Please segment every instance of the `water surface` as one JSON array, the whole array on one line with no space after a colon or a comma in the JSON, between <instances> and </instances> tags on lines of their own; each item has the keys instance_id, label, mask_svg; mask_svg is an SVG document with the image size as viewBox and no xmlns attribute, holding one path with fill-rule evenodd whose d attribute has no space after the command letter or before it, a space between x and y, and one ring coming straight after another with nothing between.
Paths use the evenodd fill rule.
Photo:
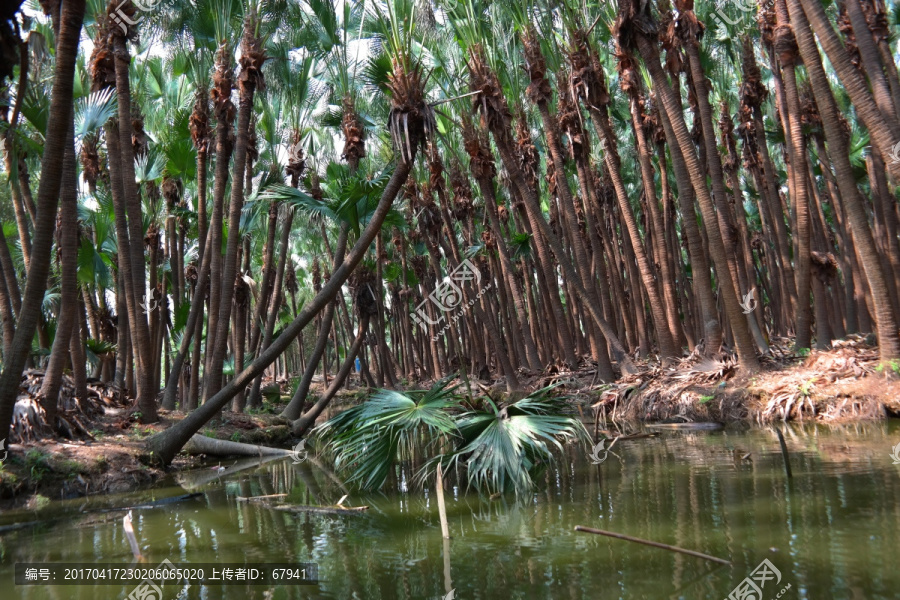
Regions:
<instances>
[{"instance_id":1,"label":"water surface","mask_svg":"<svg viewBox=\"0 0 900 600\"><path fill-rule=\"evenodd\" d=\"M1 514L0 525L40 519L41 524L0 535L0 598L96 600L128 598L134 585L14 586L14 562L88 562L129 563L133 559L123 529L121 512L97 512L99 508L129 506L197 490L201 496L171 505L133 510L135 530L146 558L142 566L155 566L166 558L174 563L220 563L317 562L320 583L300 586L194 585L186 589L170 583L156 600L193 599L438 599L452 590L455 599L703 598L724 599L766 559L780 574L780 581L765 580L761 600L784 598L900 598L897 563L900 552L900 465L893 464L890 451L900 440L900 427L894 422L835 427L809 426L784 428L794 476L788 480L775 433L770 429L743 429L708 432L664 432L657 438L618 443L605 463L593 466L583 447L570 446L533 495L517 500L513 494L491 500L457 488L446 494L451 540L444 546L433 489L411 487L408 468L376 494L351 493L346 504L371 507L364 515L293 514L236 498L286 492L295 503L331 505L346 493L337 477L309 460L297 465L281 459L221 477L207 468L142 493L54 503L49 512ZM609 530L702 552L732 561L731 567L624 541L573 531L576 525Z\"/></svg>"}]
</instances>

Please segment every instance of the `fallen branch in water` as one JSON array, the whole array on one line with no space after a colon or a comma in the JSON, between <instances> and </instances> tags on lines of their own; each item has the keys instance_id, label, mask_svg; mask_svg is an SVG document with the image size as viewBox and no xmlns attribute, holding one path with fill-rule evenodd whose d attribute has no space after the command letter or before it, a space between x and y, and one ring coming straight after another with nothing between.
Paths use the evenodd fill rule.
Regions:
<instances>
[{"instance_id":1,"label":"fallen branch in water","mask_svg":"<svg viewBox=\"0 0 900 600\"><path fill-rule=\"evenodd\" d=\"M247 497L237 496L236 499L238 502L255 501L266 499L281 497L287 496L287 493L281 493L277 494L272 494L259 496Z\"/></svg>"},{"instance_id":2,"label":"fallen branch in water","mask_svg":"<svg viewBox=\"0 0 900 600\"><path fill-rule=\"evenodd\" d=\"M715 562L720 564L731 565L730 561L694 551L630 536L613 532L580 526L576 526L575 531L583 532L606 536L638 543L671 551L681 553Z\"/></svg>"},{"instance_id":3,"label":"fallen branch in water","mask_svg":"<svg viewBox=\"0 0 900 600\"><path fill-rule=\"evenodd\" d=\"M291 454L291 450L249 444L211 438L195 433L185 445L183 451L189 454L205 454L209 456L286 456Z\"/></svg>"},{"instance_id":4,"label":"fallen branch in water","mask_svg":"<svg viewBox=\"0 0 900 600\"><path fill-rule=\"evenodd\" d=\"M271 509L289 512L306 512L332 514L356 514L368 510L369 506L351 507L347 507L333 506L329 507L323 506L296 505L268 505Z\"/></svg>"}]
</instances>

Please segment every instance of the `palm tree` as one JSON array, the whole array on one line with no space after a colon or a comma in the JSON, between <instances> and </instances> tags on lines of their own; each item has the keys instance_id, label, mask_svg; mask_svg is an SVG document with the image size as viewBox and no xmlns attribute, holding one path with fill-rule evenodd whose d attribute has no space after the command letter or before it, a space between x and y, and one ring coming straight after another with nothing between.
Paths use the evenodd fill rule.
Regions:
<instances>
[{"instance_id":1,"label":"palm tree","mask_svg":"<svg viewBox=\"0 0 900 600\"><path fill-rule=\"evenodd\" d=\"M464 468L469 484L487 494L511 490L522 495L534 487L536 474L556 461L552 449L561 450L563 441L584 441L590 438L580 420L562 415L563 399L551 395L552 385L501 407L488 398L485 409L466 408L463 397L454 393L458 386L451 386L449 376L434 383L431 389L404 393L390 390L379 390L365 403L349 409L316 428L314 432L328 453L333 453L336 467L349 473L348 483L356 483L364 489L380 489L397 463L413 460L420 439L428 442L424 451L431 455L416 476L420 482L430 476L440 462L446 472L455 467Z\"/></svg>"}]
</instances>

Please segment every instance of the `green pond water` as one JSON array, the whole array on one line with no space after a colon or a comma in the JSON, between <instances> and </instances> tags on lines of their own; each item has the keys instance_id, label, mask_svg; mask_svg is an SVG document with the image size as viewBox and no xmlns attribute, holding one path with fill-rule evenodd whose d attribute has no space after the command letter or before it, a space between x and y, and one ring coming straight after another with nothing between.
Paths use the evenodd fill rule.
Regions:
<instances>
[{"instance_id":1,"label":"green pond water","mask_svg":"<svg viewBox=\"0 0 900 600\"><path fill-rule=\"evenodd\" d=\"M319 581L316 585L170 584L143 600L331 598L335 599L656 598L849 599L900 598L900 465L892 464L891 451L900 441L900 425L890 422L836 427L806 426L783 428L794 477L788 480L775 431L766 428L697 432L663 432L658 438L621 442L603 464L593 465L584 448L570 445L533 495L517 500L513 494L490 500L454 487L446 495L451 540L446 545L442 538L434 490L406 486L413 468L405 469L378 494L351 494L345 504L371 507L363 514L341 515L280 512L258 503L238 502L238 497L284 493L295 503L332 505L345 494L338 478L309 459L297 465L283 458L221 475L208 468L180 475L165 484L133 494L56 502L37 515L25 512L0 514L0 526L35 520L37 524L0 534L0 599L127 599L136 585L14 585L14 563L131 563L132 554L122 526L122 511L101 511L198 491L200 495L178 503L133 510L134 529L146 559L137 566L154 567L166 559L174 563L317 563ZM732 561L729 566L630 542L573 531L576 525L608 530L697 551ZM731 594L754 572L762 595Z\"/></svg>"}]
</instances>

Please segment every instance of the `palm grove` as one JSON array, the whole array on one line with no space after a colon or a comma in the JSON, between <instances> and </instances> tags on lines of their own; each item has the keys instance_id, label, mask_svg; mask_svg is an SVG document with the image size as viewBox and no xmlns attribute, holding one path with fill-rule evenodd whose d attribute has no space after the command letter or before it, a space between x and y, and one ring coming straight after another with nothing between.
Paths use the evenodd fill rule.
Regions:
<instances>
[{"instance_id":1,"label":"palm grove","mask_svg":"<svg viewBox=\"0 0 900 600\"><path fill-rule=\"evenodd\" d=\"M263 405L263 375L293 380L293 396L283 413L305 435L359 361L367 385L388 388L449 375L502 378L510 393L521 390L523 375L588 360L602 381L637 372L646 361L669 361L691 351L710 356L732 349L742 370L755 372L772 336L793 336L796 348L824 347L850 332L876 332L883 362L900 360L900 253L896 183L900 177L900 84L896 62L900 6L880 0L774 0L753 8L678 0L597 2L392 0L199 0L141 4L77 0L45 0L2 8L0 84L3 168L0 299L3 370L0 379L0 438L8 438L23 370L45 370L38 402L50 427L58 427L63 374L70 371L76 397L85 398L88 377L114 382L131 393L141 422L156 422L159 408L184 410L188 416L146 442L164 463L221 410L254 410ZM309 388L314 374L323 375L326 389L314 399ZM443 312L449 288L456 312Z\"/></svg>"}]
</instances>

